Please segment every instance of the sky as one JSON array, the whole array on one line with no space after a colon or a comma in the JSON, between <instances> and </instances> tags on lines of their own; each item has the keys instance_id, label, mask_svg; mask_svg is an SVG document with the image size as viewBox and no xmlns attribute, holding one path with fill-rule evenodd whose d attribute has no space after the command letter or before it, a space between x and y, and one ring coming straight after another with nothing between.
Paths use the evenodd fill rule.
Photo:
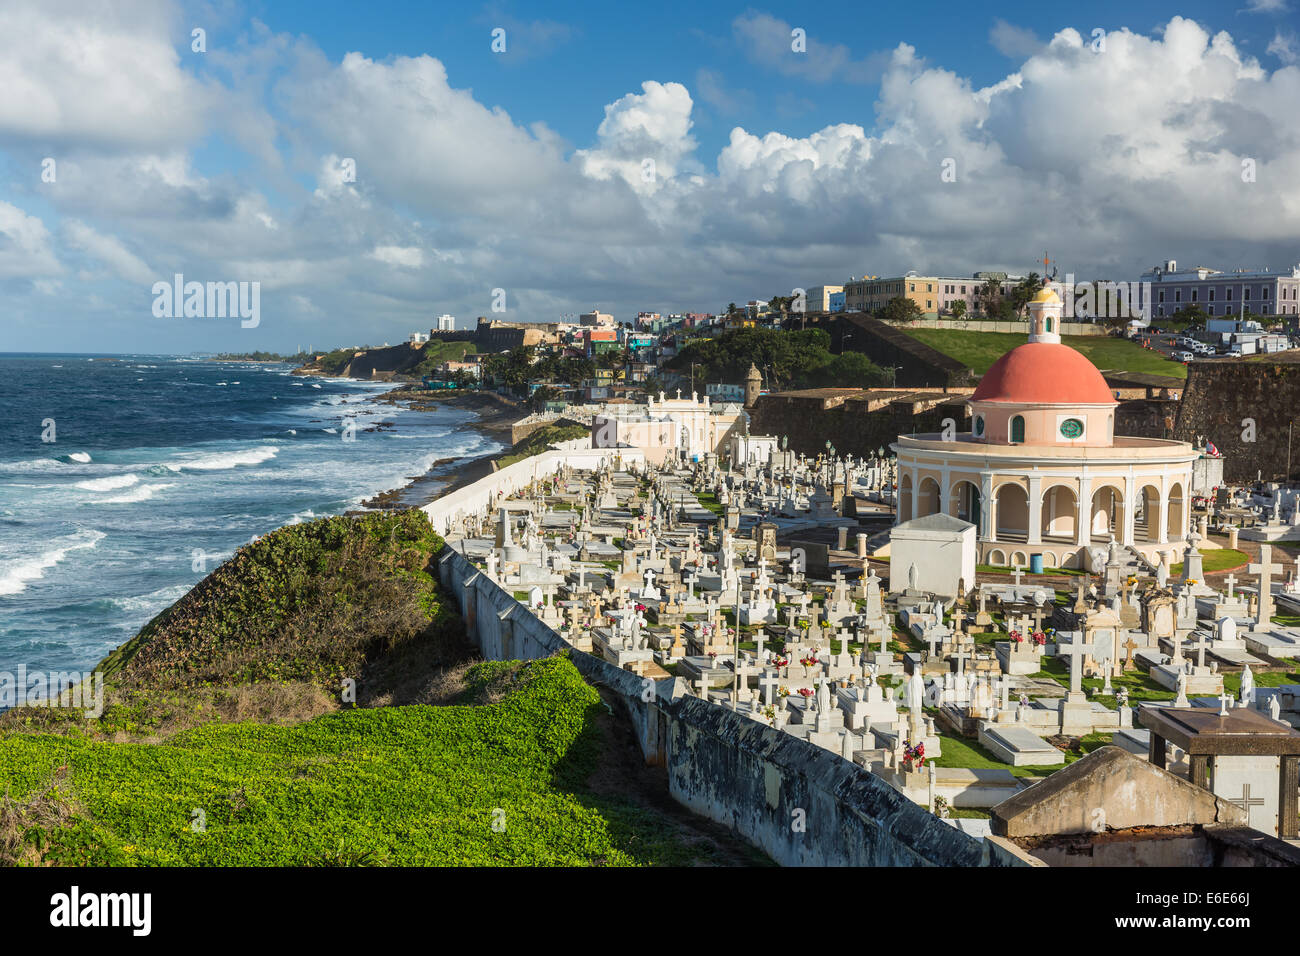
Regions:
<instances>
[{"instance_id":1,"label":"sky","mask_svg":"<svg viewBox=\"0 0 1300 956\"><path fill-rule=\"evenodd\" d=\"M1047 253L1061 274L1129 280L1159 262L1288 270L1300 263L1300 0L1088 4L792 4L426 3L4 0L0 19L0 352L277 352L402 341L448 312L467 328L479 317L548 322L598 307L627 322L639 311L705 311L863 275L1029 273ZM242 283L256 319L170 310L162 292L180 273L188 283Z\"/></svg>"}]
</instances>

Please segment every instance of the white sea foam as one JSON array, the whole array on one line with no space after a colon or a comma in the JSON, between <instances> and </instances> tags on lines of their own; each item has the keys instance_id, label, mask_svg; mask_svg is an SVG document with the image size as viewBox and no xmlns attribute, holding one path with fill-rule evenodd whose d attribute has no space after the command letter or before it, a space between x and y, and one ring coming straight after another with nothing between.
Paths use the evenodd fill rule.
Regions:
<instances>
[{"instance_id":1,"label":"white sea foam","mask_svg":"<svg viewBox=\"0 0 1300 956\"><path fill-rule=\"evenodd\" d=\"M151 616L174 603L186 594L192 588L188 583L166 587L145 595L110 599L118 610L132 615L141 614ZM132 623L126 624L133 629L136 625Z\"/></svg>"},{"instance_id":2,"label":"white sea foam","mask_svg":"<svg viewBox=\"0 0 1300 956\"><path fill-rule=\"evenodd\" d=\"M0 595L11 595L20 593L25 590L29 582L43 578L46 571L63 561L71 551L95 547L106 535L98 530L84 530L68 536L47 542L51 547L38 556L21 557L0 562Z\"/></svg>"},{"instance_id":3,"label":"white sea foam","mask_svg":"<svg viewBox=\"0 0 1300 956\"><path fill-rule=\"evenodd\" d=\"M139 483L140 477L136 474L123 474L88 480L75 483L75 487L85 490L98 492L130 487Z\"/></svg>"},{"instance_id":4,"label":"white sea foam","mask_svg":"<svg viewBox=\"0 0 1300 956\"><path fill-rule=\"evenodd\" d=\"M278 454L279 448L272 446L263 446L258 448L242 451L219 453L189 457L167 463L165 467L174 472L180 472L184 470L209 471L232 469L241 466L256 465L273 458Z\"/></svg>"},{"instance_id":5,"label":"white sea foam","mask_svg":"<svg viewBox=\"0 0 1300 956\"><path fill-rule=\"evenodd\" d=\"M81 463L89 463L92 459L89 453L80 452L70 453L67 457L71 461Z\"/></svg>"},{"instance_id":6,"label":"white sea foam","mask_svg":"<svg viewBox=\"0 0 1300 956\"><path fill-rule=\"evenodd\" d=\"M93 504L130 504L150 500L157 492L168 488L175 487L175 483L158 483L142 485L123 495L109 498L97 499Z\"/></svg>"}]
</instances>

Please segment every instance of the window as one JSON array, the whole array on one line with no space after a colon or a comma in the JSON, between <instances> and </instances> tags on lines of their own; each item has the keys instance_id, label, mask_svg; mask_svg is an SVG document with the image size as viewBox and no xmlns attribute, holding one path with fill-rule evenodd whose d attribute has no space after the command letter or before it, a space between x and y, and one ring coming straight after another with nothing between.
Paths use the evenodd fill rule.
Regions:
<instances>
[{"instance_id":1,"label":"window","mask_svg":"<svg viewBox=\"0 0 1300 956\"><path fill-rule=\"evenodd\" d=\"M1243 287L1243 301L1250 301L1250 289L1247 287Z\"/></svg>"},{"instance_id":2,"label":"window","mask_svg":"<svg viewBox=\"0 0 1300 956\"><path fill-rule=\"evenodd\" d=\"M1215 299L1215 290L1210 288L1209 293L1209 301L1214 303Z\"/></svg>"},{"instance_id":3,"label":"window","mask_svg":"<svg viewBox=\"0 0 1300 956\"><path fill-rule=\"evenodd\" d=\"M1165 300L1165 290L1161 289L1159 293L1159 302L1163 303Z\"/></svg>"},{"instance_id":4,"label":"window","mask_svg":"<svg viewBox=\"0 0 1300 956\"><path fill-rule=\"evenodd\" d=\"M1017 415L1011 419L1010 436L1011 443L1023 443L1025 439L1025 424L1023 416Z\"/></svg>"},{"instance_id":5,"label":"window","mask_svg":"<svg viewBox=\"0 0 1300 956\"><path fill-rule=\"evenodd\" d=\"M974 434L978 437L983 435L985 425L983 415L980 416L976 416L974 423Z\"/></svg>"},{"instance_id":6,"label":"window","mask_svg":"<svg viewBox=\"0 0 1300 956\"><path fill-rule=\"evenodd\" d=\"M1053 322L1052 318L1048 317L1045 321L1045 331L1049 333L1053 331Z\"/></svg>"},{"instance_id":7,"label":"window","mask_svg":"<svg viewBox=\"0 0 1300 956\"><path fill-rule=\"evenodd\" d=\"M1225 290L1225 295L1226 301L1232 301L1233 296L1232 294L1232 290L1233 289L1229 288Z\"/></svg>"},{"instance_id":8,"label":"window","mask_svg":"<svg viewBox=\"0 0 1300 956\"><path fill-rule=\"evenodd\" d=\"M1181 289L1175 291L1175 303L1181 302Z\"/></svg>"},{"instance_id":9,"label":"window","mask_svg":"<svg viewBox=\"0 0 1300 956\"><path fill-rule=\"evenodd\" d=\"M1262 298L1266 300L1270 299L1270 290L1268 286L1261 287L1262 294Z\"/></svg>"},{"instance_id":10,"label":"window","mask_svg":"<svg viewBox=\"0 0 1300 956\"><path fill-rule=\"evenodd\" d=\"M1198 290L1194 289L1191 292L1191 301L1195 303L1198 301Z\"/></svg>"},{"instance_id":11,"label":"window","mask_svg":"<svg viewBox=\"0 0 1300 956\"><path fill-rule=\"evenodd\" d=\"M1061 422L1059 430L1062 436L1069 440L1076 440L1084 435L1084 423L1080 420L1076 418L1068 418Z\"/></svg>"}]
</instances>

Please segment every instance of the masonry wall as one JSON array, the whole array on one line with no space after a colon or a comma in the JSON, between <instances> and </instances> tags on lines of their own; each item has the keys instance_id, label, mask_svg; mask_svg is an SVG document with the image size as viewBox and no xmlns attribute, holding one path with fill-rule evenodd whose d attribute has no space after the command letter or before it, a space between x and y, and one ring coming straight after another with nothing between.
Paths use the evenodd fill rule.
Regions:
<instances>
[{"instance_id":1,"label":"masonry wall","mask_svg":"<svg viewBox=\"0 0 1300 956\"><path fill-rule=\"evenodd\" d=\"M1188 379L1177 418L1174 438L1192 443L1201 435L1213 442L1224 456L1224 479L1229 482L1255 481L1258 471L1267 480L1300 475L1300 427L1292 428L1292 424L1300 415L1300 363L1280 361L1244 361L1222 360L1211 362L1193 362L1188 364ZM1252 419L1256 426L1254 436L1245 435L1245 419Z\"/></svg>"},{"instance_id":2,"label":"masonry wall","mask_svg":"<svg viewBox=\"0 0 1300 956\"><path fill-rule=\"evenodd\" d=\"M587 681L605 690L629 715L646 761L666 767L671 796L693 811L728 826L783 865L922 866L991 866L984 844L946 824L868 772L830 752L695 697L674 692L677 680L649 681L574 648L461 555L447 547L437 558L437 571L444 587L460 604L470 637L488 659L533 659L566 652Z\"/></svg>"},{"instance_id":3,"label":"masonry wall","mask_svg":"<svg viewBox=\"0 0 1300 956\"><path fill-rule=\"evenodd\" d=\"M953 418L958 431L970 431L969 410L964 401L969 392L955 395L945 402L936 403L932 399L919 408L905 401L869 412L864 401L845 396L827 398L778 393L760 396L751 412L751 434L788 437L790 451L812 455L824 452L828 439L840 454L869 455L897 440L897 436L941 431L943 418Z\"/></svg>"}]
</instances>

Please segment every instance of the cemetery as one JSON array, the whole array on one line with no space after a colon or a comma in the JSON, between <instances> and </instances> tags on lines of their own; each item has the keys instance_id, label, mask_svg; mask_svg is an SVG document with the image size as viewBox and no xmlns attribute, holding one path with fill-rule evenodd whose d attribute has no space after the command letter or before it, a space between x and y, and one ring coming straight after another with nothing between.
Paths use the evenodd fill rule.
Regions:
<instances>
[{"instance_id":1,"label":"cemetery","mask_svg":"<svg viewBox=\"0 0 1300 956\"><path fill-rule=\"evenodd\" d=\"M1296 862L1300 753L1300 571L1275 523L1300 496L1285 488L1231 489L1194 504L1181 471L1161 479L1160 494L1133 508L1141 493L1107 502L1065 537L1082 544L1044 565L1034 523L1052 524L1035 506L1019 548L1027 559L999 569L984 562L1000 541L997 501L938 493L922 506L915 458L932 439L919 435L872 456L794 454L779 436L760 441L746 434L744 456L676 449L648 458L633 448L560 447L522 478L508 475L466 499L426 507L447 538L447 562L484 655L508 659L569 651L624 690L647 760L665 762L685 804L732 824L743 791L699 793L699 781L673 761L702 760L700 720L714 736L834 768L975 843L955 852L1011 865L1198 860ZM1105 415L1086 425L1098 448L1076 446L1072 427L1057 445L1040 433L1031 449L992 398L982 414L1005 418L984 425L1020 457L1095 460L1103 471L1124 441L1105 434ZM1060 819L1031 808L1072 788L1091 794L1111 822ZM1152 803L1121 810L1096 780L1113 775L1143 781ZM778 862L829 861L772 833L760 827L752 837ZM1205 555L1248 548L1244 566L1211 573ZM1029 347L1053 346L1046 299ZM1256 514L1261 536L1244 544L1241 528L1246 513ZM1106 852L1077 849L1099 833L1110 833ZM1154 828L1172 828L1166 842L1127 837ZM1175 471L1197 454L1188 444L1173 454ZM678 732L693 742L685 755L672 749ZM1058 413L1075 414L1068 394ZM720 774L738 770L720 756Z\"/></svg>"}]
</instances>

